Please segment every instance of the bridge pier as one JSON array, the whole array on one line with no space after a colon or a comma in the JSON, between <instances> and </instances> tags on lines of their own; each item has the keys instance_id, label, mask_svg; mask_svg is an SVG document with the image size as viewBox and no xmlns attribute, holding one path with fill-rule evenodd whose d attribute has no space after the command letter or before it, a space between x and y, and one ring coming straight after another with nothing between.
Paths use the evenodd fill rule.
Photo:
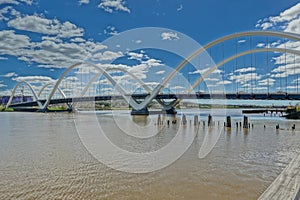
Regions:
<instances>
[{"instance_id":1,"label":"bridge pier","mask_svg":"<svg viewBox=\"0 0 300 200\"><path fill-rule=\"evenodd\" d=\"M132 115L149 115L149 111L147 107L145 108L144 108L140 110L138 110L132 109L131 114Z\"/></svg>"},{"instance_id":2,"label":"bridge pier","mask_svg":"<svg viewBox=\"0 0 300 200\"><path fill-rule=\"evenodd\" d=\"M164 110L162 111L166 114L174 115L178 113L177 112L173 106L172 108L171 108L167 110L162 109Z\"/></svg>"}]
</instances>

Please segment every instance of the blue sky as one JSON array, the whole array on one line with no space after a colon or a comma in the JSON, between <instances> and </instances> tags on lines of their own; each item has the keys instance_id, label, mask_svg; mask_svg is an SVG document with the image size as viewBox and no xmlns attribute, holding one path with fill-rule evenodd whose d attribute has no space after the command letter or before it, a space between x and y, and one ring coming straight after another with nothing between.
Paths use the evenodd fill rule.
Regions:
<instances>
[{"instance_id":1,"label":"blue sky","mask_svg":"<svg viewBox=\"0 0 300 200\"><path fill-rule=\"evenodd\" d=\"M169 69L179 64L182 58L166 52L152 50L148 49L129 52L110 51L102 42L125 31L143 27L160 27L173 30L161 34L161 39L175 42L182 39L182 33L203 45L220 37L237 32L256 30L270 30L294 32L300 34L300 5L297 0L276 1L272 0L264 0L242 1L235 0L225 1L216 0L204 1L192 0L188 1L178 0L146 0L140 1L124 0L67 0L63 1L55 0L48 1L34 0L0 0L0 95L9 94L15 84L19 81L25 80L31 83L37 91L42 85L57 79L66 67L81 61L94 59L95 54L101 52L99 61L114 59L113 64L129 69L137 76L150 85L155 85L166 75ZM288 84L290 91L296 91L297 80L300 69L298 65L300 58L292 55L270 54L270 68L268 73L265 68L266 54L254 56L242 58L234 62L226 64L226 68L220 68L218 76L224 78L223 83L212 77L208 78L206 84L218 88L220 84L228 90L238 87L239 91L266 90L266 83L272 84L274 91L283 90L284 86ZM226 53L217 52L224 47L219 46L212 50L212 59L216 63L229 56L233 53L238 42L239 50L247 49L250 45L249 38L240 38L236 41L230 41L225 44ZM273 38L268 38L273 47L281 47L286 46L300 50L300 43ZM197 73L202 70L187 67L180 72L188 81L193 82L201 76ZM251 45L258 48L265 46L266 38L254 38ZM125 74L119 73L111 73L119 80L124 82ZM179 89L185 86L177 82L170 88ZM205 63L201 69L205 70L209 65ZM205 90L205 86L199 87L200 90ZM69 80L74 75L70 73ZM149 73L156 74L150 77ZM135 41L141 43L145 41Z\"/></svg>"}]
</instances>

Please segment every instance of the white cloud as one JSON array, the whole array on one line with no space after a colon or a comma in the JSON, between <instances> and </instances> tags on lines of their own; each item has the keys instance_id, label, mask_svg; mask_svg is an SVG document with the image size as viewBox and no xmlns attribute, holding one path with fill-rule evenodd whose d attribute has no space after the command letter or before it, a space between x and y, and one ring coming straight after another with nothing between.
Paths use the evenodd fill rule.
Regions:
<instances>
[{"instance_id":1,"label":"white cloud","mask_svg":"<svg viewBox=\"0 0 300 200\"><path fill-rule=\"evenodd\" d=\"M259 26L264 30L265 30L273 26L273 24L269 22L264 22L266 23L263 23Z\"/></svg>"},{"instance_id":2,"label":"white cloud","mask_svg":"<svg viewBox=\"0 0 300 200\"><path fill-rule=\"evenodd\" d=\"M169 89L174 90L179 90L186 89L182 86L177 85L177 86L172 87Z\"/></svg>"},{"instance_id":3,"label":"white cloud","mask_svg":"<svg viewBox=\"0 0 300 200\"><path fill-rule=\"evenodd\" d=\"M167 71L164 70L160 70L162 71L158 71L154 74L156 74L160 75L165 73Z\"/></svg>"},{"instance_id":4,"label":"white cloud","mask_svg":"<svg viewBox=\"0 0 300 200\"><path fill-rule=\"evenodd\" d=\"M54 82L55 80L50 77L44 76L18 76L20 77L12 78L12 80L20 82L22 81L26 81L32 84L43 84L49 82Z\"/></svg>"},{"instance_id":5,"label":"white cloud","mask_svg":"<svg viewBox=\"0 0 300 200\"><path fill-rule=\"evenodd\" d=\"M114 36L119 34L116 28L117 27L111 26L107 26L105 30L104 29L104 34L105 34L109 35Z\"/></svg>"},{"instance_id":6,"label":"white cloud","mask_svg":"<svg viewBox=\"0 0 300 200\"><path fill-rule=\"evenodd\" d=\"M112 13L114 11L122 11L130 13L130 9L129 8L125 6L125 1L121 0L102 0L102 2L97 6L100 8L101 8L107 12Z\"/></svg>"},{"instance_id":7,"label":"white cloud","mask_svg":"<svg viewBox=\"0 0 300 200\"><path fill-rule=\"evenodd\" d=\"M256 68L252 67L246 67L248 68L243 68L235 70L235 73L242 73L251 72L256 70Z\"/></svg>"},{"instance_id":8,"label":"white cloud","mask_svg":"<svg viewBox=\"0 0 300 200\"><path fill-rule=\"evenodd\" d=\"M42 36L42 41L52 41L58 43L63 43L62 39L56 37Z\"/></svg>"},{"instance_id":9,"label":"white cloud","mask_svg":"<svg viewBox=\"0 0 300 200\"><path fill-rule=\"evenodd\" d=\"M274 85L275 81L275 79L269 78L266 79L258 81L258 85L261 86L266 86L270 85L270 86Z\"/></svg>"},{"instance_id":10,"label":"white cloud","mask_svg":"<svg viewBox=\"0 0 300 200\"><path fill-rule=\"evenodd\" d=\"M137 60L141 61L144 57L144 54L141 53L129 52L126 54L130 57L127 59L133 60Z\"/></svg>"},{"instance_id":11,"label":"white cloud","mask_svg":"<svg viewBox=\"0 0 300 200\"><path fill-rule=\"evenodd\" d=\"M257 26L263 29L271 29L300 34L300 3L299 3L283 11L277 16L271 16L267 18L258 21ZM289 54L285 55L284 53L280 53L279 55L275 55L272 59L277 66L272 71L271 77L276 78L282 78L297 74L300 74L300 69L298 64L300 60L298 56L294 57L294 55ZM296 41L284 41L278 40L271 43L270 47L283 48L287 48L296 50L300 50L300 42Z\"/></svg>"},{"instance_id":12,"label":"white cloud","mask_svg":"<svg viewBox=\"0 0 300 200\"><path fill-rule=\"evenodd\" d=\"M33 1L34 0L20 0L20 2L27 3L25 4L32 5Z\"/></svg>"},{"instance_id":13,"label":"white cloud","mask_svg":"<svg viewBox=\"0 0 300 200\"><path fill-rule=\"evenodd\" d=\"M256 73L243 73L245 74L234 75L230 76L229 79L229 80L237 82L237 83L246 84L250 81L252 81L256 80L256 81L261 79L261 76Z\"/></svg>"},{"instance_id":14,"label":"white cloud","mask_svg":"<svg viewBox=\"0 0 300 200\"><path fill-rule=\"evenodd\" d=\"M47 19L43 17L35 15L27 15L23 17L18 17L8 22L8 26L17 29L22 30L39 33L49 35L54 35L61 38L65 38L78 37L83 36L84 32L82 28L79 28L74 24L68 21L62 23L60 22L56 19Z\"/></svg>"},{"instance_id":15,"label":"white cloud","mask_svg":"<svg viewBox=\"0 0 300 200\"><path fill-rule=\"evenodd\" d=\"M89 4L91 2L88 0L79 0L79 3L80 5L85 4Z\"/></svg>"},{"instance_id":16,"label":"white cloud","mask_svg":"<svg viewBox=\"0 0 300 200\"><path fill-rule=\"evenodd\" d=\"M294 6L282 12L281 12L279 16L271 17L269 18L271 22L275 23L287 21L290 21L298 17L299 17L300 11L300 3L299 3Z\"/></svg>"},{"instance_id":17,"label":"white cloud","mask_svg":"<svg viewBox=\"0 0 300 200\"><path fill-rule=\"evenodd\" d=\"M21 15L19 11L15 10L13 7L9 6L7 6L0 10L0 20L3 20L8 21L10 18L15 17L19 17Z\"/></svg>"},{"instance_id":18,"label":"white cloud","mask_svg":"<svg viewBox=\"0 0 300 200\"><path fill-rule=\"evenodd\" d=\"M4 75L0 75L3 77L10 78L18 75L14 72L11 72Z\"/></svg>"},{"instance_id":19,"label":"white cloud","mask_svg":"<svg viewBox=\"0 0 300 200\"><path fill-rule=\"evenodd\" d=\"M292 75L300 74L300 57L289 54L285 55L286 54L280 54L282 55L273 58L274 62L277 66L272 71L272 77L283 78L281 77L286 77ZM290 46L289 48L295 49L299 49L300 47L300 45L296 42L288 42L287 41L286 46ZM295 47L297 48L292 48Z\"/></svg>"},{"instance_id":20,"label":"white cloud","mask_svg":"<svg viewBox=\"0 0 300 200\"><path fill-rule=\"evenodd\" d=\"M203 75L210 70L210 68L206 68L204 69L200 69L193 72L189 72L189 74L199 74ZM214 74L219 74L223 72L222 70L218 69L215 70L211 73Z\"/></svg>"},{"instance_id":21,"label":"white cloud","mask_svg":"<svg viewBox=\"0 0 300 200\"><path fill-rule=\"evenodd\" d=\"M163 66L163 65L160 60L154 59L152 58L145 61L142 61L142 64L145 64L149 67L156 67Z\"/></svg>"},{"instance_id":22,"label":"white cloud","mask_svg":"<svg viewBox=\"0 0 300 200\"><path fill-rule=\"evenodd\" d=\"M299 67L295 69L294 70L291 66L290 68L291 65L284 66L284 65L279 67L274 70L277 73L272 74L271 77L278 78L284 78L289 76L292 75L300 74L300 69ZM286 70L282 70L284 69L286 68Z\"/></svg>"},{"instance_id":23,"label":"white cloud","mask_svg":"<svg viewBox=\"0 0 300 200\"><path fill-rule=\"evenodd\" d=\"M145 84L150 87L154 87L153 88L157 86L159 83L160 82L146 82Z\"/></svg>"},{"instance_id":24,"label":"white cloud","mask_svg":"<svg viewBox=\"0 0 300 200\"><path fill-rule=\"evenodd\" d=\"M153 59L150 59L148 55L146 55L144 51L141 50L140 53L133 52L129 52L126 54L130 57L128 59L132 60L136 60L140 61L144 60L143 62L147 64L148 63L152 62L152 64L159 62L161 62L161 61Z\"/></svg>"},{"instance_id":25,"label":"white cloud","mask_svg":"<svg viewBox=\"0 0 300 200\"><path fill-rule=\"evenodd\" d=\"M239 40L238 43L245 43L247 41L243 39L244 40Z\"/></svg>"},{"instance_id":26,"label":"white cloud","mask_svg":"<svg viewBox=\"0 0 300 200\"><path fill-rule=\"evenodd\" d=\"M204 79L206 80L204 81L209 82L216 82L221 80L218 78L213 78L209 77Z\"/></svg>"},{"instance_id":27,"label":"white cloud","mask_svg":"<svg viewBox=\"0 0 300 200\"><path fill-rule=\"evenodd\" d=\"M259 48L263 48L267 45L263 43L262 43L258 43L257 46Z\"/></svg>"},{"instance_id":28,"label":"white cloud","mask_svg":"<svg viewBox=\"0 0 300 200\"><path fill-rule=\"evenodd\" d=\"M92 59L94 60L107 61L114 60L120 57L124 56L125 55L121 52L114 52L110 51L106 51L102 53L101 52L94 54Z\"/></svg>"},{"instance_id":29,"label":"white cloud","mask_svg":"<svg viewBox=\"0 0 300 200\"><path fill-rule=\"evenodd\" d=\"M11 30L3 30L5 31L0 31L0 54L5 54L18 56L19 55L23 52L19 51L22 49L31 47L32 45L28 36L23 35L15 34L15 32Z\"/></svg>"},{"instance_id":30,"label":"white cloud","mask_svg":"<svg viewBox=\"0 0 300 200\"><path fill-rule=\"evenodd\" d=\"M179 11L183 10L183 5L181 3L177 9L177 11Z\"/></svg>"},{"instance_id":31,"label":"white cloud","mask_svg":"<svg viewBox=\"0 0 300 200\"><path fill-rule=\"evenodd\" d=\"M267 87L255 87L254 85L253 90L253 91L260 92L263 90L267 90L269 88Z\"/></svg>"},{"instance_id":32,"label":"white cloud","mask_svg":"<svg viewBox=\"0 0 300 200\"><path fill-rule=\"evenodd\" d=\"M271 43L271 47L276 47L282 43L280 40L276 41Z\"/></svg>"},{"instance_id":33,"label":"white cloud","mask_svg":"<svg viewBox=\"0 0 300 200\"><path fill-rule=\"evenodd\" d=\"M275 16L271 16L267 18L259 20L257 23L256 27L262 28L264 30L272 28L276 29L280 29L284 31L296 33L300 34L300 24L299 26L300 20L300 3L299 3L287 9L280 13L279 15Z\"/></svg>"},{"instance_id":34,"label":"white cloud","mask_svg":"<svg viewBox=\"0 0 300 200\"><path fill-rule=\"evenodd\" d=\"M173 32L164 32L161 34L162 40L179 40L180 39L177 33Z\"/></svg>"},{"instance_id":35,"label":"white cloud","mask_svg":"<svg viewBox=\"0 0 300 200\"><path fill-rule=\"evenodd\" d=\"M16 0L0 0L0 5L3 4L13 4L17 5L20 3Z\"/></svg>"},{"instance_id":36,"label":"white cloud","mask_svg":"<svg viewBox=\"0 0 300 200\"><path fill-rule=\"evenodd\" d=\"M0 83L0 88L7 87L7 85Z\"/></svg>"},{"instance_id":37,"label":"white cloud","mask_svg":"<svg viewBox=\"0 0 300 200\"><path fill-rule=\"evenodd\" d=\"M300 87L296 86L287 86L287 89L298 89ZM281 89L283 88L278 88Z\"/></svg>"},{"instance_id":38,"label":"white cloud","mask_svg":"<svg viewBox=\"0 0 300 200\"><path fill-rule=\"evenodd\" d=\"M223 80L225 81L221 81L216 84L218 85L225 85L232 84L232 82L227 80Z\"/></svg>"},{"instance_id":39,"label":"white cloud","mask_svg":"<svg viewBox=\"0 0 300 200\"><path fill-rule=\"evenodd\" d=\"M69 41L77 43L82 43L86 41L82 38L76 37L78 38L73 38Z\"/></svg>"},{"instance_id":40,"label":"white cloud","mask_svg":"<svg viewBox=\"0 0 300 200\"><path fill-rule=\"evenodd\" d=\"M300 18L296 19L290 22L286 27L285 31L289 32L298 33L299 35L300 31Z\"/></svg>"},{"instance_id":41,"label":"white cloud","mask_svg":"<svg viewBox=\"0 0 300 200\"><path fill-rule=\"evenodd\" d=\"M32 62L37 63L39 67L50 68L63 68L68 67L73 64L79 62L86 60L92 59L95 61L112 59L119 53L108 52L98 53L107 47L100 43L96 43L91 41L84 41L79 43L71 42L63 42L54 38L48 37L43 37L43 40L40 42L32 43L28 42L29 44L21 46L19 49L22 49L22 51L16 49L16 51L8 50L4 51L2 47L3 54L6 52L10 55L17 56L19 60L22 60L26 62ZM15 41L15 37L21 37L17 35L10 40L8 41ZM14 46L22 44L20 42ZM1 31L0 34L0 43L1 41ZM30 46L32 48L27 48ZM0 52L1 54L1 48ZM1 47L1 42L0 46Z\"/></svg>"}]
</instances>

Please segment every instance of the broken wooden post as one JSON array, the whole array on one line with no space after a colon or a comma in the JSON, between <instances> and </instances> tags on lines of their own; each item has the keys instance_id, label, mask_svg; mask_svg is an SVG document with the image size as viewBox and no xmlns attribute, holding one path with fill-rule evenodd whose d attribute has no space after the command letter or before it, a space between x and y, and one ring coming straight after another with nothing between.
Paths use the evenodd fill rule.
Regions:
<instances>
[{"instance_id":1,"label":"broken wooden post","mask_svg":"<svg viewBox=\"0 0 300 200\"><path fill-rule=\"evenodd\" d=\"M243 124L243 128L248 128L248 117L246 116L244 116Z\"/></svg>"},{"instance_id":2,"label":"broken wooden post","mask_svg":"<svg viewBox=\"0 0 300 200\"><path fill-rule=\"evenodd\" d=\"M227 116L226 125L226 127L231 128L231 117L229 116Z\"/></svg>"},{"instance_id":3,"label":"broken wooden post","mask_svg":"<svg viewBox=\"0 0 300 200\"><path fill-rule=\"evenodd\" d=\"M198 115L195 115L194 118L194 126L198 125Z\"/></svg>"},{"instance_id":4,"label":"broken wooden post","mask_svg":"<svg viewBox=\"0 0 300 200\"><path fill-rule=\"evenodd\" d=\"M209 113L208 118L208 126L211 126L212 124L212 117Z\"/></svg>"}]
</instances>

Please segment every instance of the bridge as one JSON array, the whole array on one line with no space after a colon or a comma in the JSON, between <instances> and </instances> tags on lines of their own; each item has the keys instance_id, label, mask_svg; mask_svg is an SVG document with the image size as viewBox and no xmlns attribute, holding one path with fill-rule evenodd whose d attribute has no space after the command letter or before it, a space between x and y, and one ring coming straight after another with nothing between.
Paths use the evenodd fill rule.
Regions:
<instances>
[{"instance_id":1,"label":"bridge","mask_svg":"<svg viewBox=\"0 0 300 200\"><path fill-rule=\"evenodd\" d=\"M289 41L296 42L300 42L300 35L285 32L265 31L250 31L248 32L236 33L219 38L199 48L187 57L166 76L162 78L160 83L157 83L154 87L150 87L148 81L144 81L135 74L132 70L116 66L104 67L100 64L85 62L75 64L66 69L56 82L48 83L40 88L37 93L31 83L24 81L18 83L13 90L9 101L6 106L8 108L30 108L34 107L38 110L44 112L48 111L48 106L55 104L66 104L69 110L74 110L79 102L108 101L124 99L133 110L132 114L148 114L148 105L153 101L157 101L161 106L162 110L168 113L176 113L175 108L184 99L228 99L253 100L257 99L262 100L300 100L300 94L298 91L298 85L300 69L299 62L300 51L285 44L275 46L270 44L272 38L280 39L286 42ZM192 66L199 71L199 76L191 80L190 77L195 72L188 69L185 77L189 83L182 87L180 92L168 91L164 91L181 72L185 68L189 68L192 62L204 54L208 54L209 51L209 67L204 69L200 68L201 64ZM32 102L13 102L13 96L17 94L21 86L27 86L34 99ZM122 82L117 80L113 75L116 71L129 77L130 81L134 81L135 89L130 91ZM261 67L265 73L259 75L255 70L262 70L256 67L257 56L263 53L265 54L264 66ZM277 70L281 73L272 74L270 66L272 55L274 59L279 57L285 61L280 60ZM249 48L241 48L243 52L238 52L239 38L248 38ZM106 94L101 89L101 85L107 85L109 83L116 93ZM266 42L264 46L260 45L253 45L254 37L265 37ZM216 77L210 78L220 69L224 71L218 74L220 79L218 84L207 84ZM227 50L233 55L225 57L225 47L227 41L231 42L231 47L235 48L234 51ZM223 50L213 59L212 52L215 48ZM225 86L229 81L233 82L231 92ZM243 69L238 69L239 59L243 59ZM205 84L206 91L200 91L199 87ZM294 81L288 82L288 76L294 76ZM89 69L89 76L86 76L83 69ZM42 95L45 91L49 92L42 98ZM230 78L226 80L227 74L231 74ZM274 83L276 77L280 83ZM80 80L76 82L75 78L79 80L78 76L81 76ZM250 64L246 64L247 57ZM258 80L264 76L264 80ZM240 76L234 75L239 72ZM70 82L71 77L75 79ZM262 86L260 89L255 86ZM290 73L293 69L295 73ZM77 77L73 77L77 72ZM290 62L293 57L293 63ZM246 72L252 72L247 75ZM140 89L140 93L136 92Z\"/></svg>"},{"instance_id":2,"label":"bridge","mask_svg":"<svg viewBox=\"0 0 300 200\"><path fill-rule=\"evenodd\" d=\"M207 94L197 93L195 94L158 94L155 98L155 100L176 99L224 99L233 100L237 99L244 100L300 100L300 94L286 94L274 93L268 94L256 93L246 94L248 93L236 94L231 93L223 94ZM108 95L104 96L80 97L67 98L50 99L49 105L58 104L65 104L75 102L87 102L102 101L121 100L124 98L120 95ZM39 106L39 102L43 104L46 102L46 99L41 99L37 101L24 102L12 104L8 107L15 108L20 107L35 106ZM127 96L136 99L145 99L150 94L130 94Z\"/></svg>"}]
</instances>

